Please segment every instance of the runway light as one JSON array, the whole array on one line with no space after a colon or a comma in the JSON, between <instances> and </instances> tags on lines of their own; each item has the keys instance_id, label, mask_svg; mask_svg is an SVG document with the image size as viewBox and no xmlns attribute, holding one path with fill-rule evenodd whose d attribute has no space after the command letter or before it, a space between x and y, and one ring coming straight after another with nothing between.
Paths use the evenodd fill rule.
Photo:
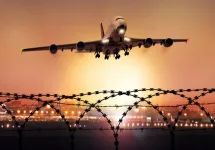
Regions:
<instances>
[{"instance_id":1,"label":"runway light","mask_svg":"<svg viewBox=\"0 0 215 150\"><path fill-rule=\"evenodd\" d=\"M9 126L11 125L7 124L7 128L9 128Z\"/></svg>"}]
</instances>

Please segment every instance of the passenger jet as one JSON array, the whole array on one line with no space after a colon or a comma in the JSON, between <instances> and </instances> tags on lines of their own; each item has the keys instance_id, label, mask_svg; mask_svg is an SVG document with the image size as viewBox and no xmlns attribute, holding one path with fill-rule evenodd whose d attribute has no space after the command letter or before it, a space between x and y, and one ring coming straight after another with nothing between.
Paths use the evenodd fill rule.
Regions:
<instances>
[{"instance_id":1,"label":"passenger jet","mask_svg":"<svg viewBox=\"0 0 215 150\"><path fill-rule=\"evenodd\" d=\"M32 51L36 51L49 50L51 54L56 54L59 48L63 51L65 50L69 50L73 51L73 49L77 49L77 53L87 53L94 52L95 56L95 58L100 58L100 53L103 53L105 57L104 58L108 60L110 56L110 55L114 55L115 59L119 59L120 57L119 51L123 50L125 56L129 55L129 51L134 47L139 47L143 46L146 48L148 48L157 44L163 45L164 47L168 47L172 46L174 42L186 42L189 40L187 39L173 39L169 38L163 39L141 38L133 38L125 36L125 33L127 29L127 24L125 21L124 17L120 16L115 16L112 21L109 25L106 32L104 33L102 22L100 26L101 30L101 40L92 41L88 42L79 41L78 43L59 45L57 45L53 44L49 46L30 48L23 49L22 52Z\"/></svg>"}]
</instances>

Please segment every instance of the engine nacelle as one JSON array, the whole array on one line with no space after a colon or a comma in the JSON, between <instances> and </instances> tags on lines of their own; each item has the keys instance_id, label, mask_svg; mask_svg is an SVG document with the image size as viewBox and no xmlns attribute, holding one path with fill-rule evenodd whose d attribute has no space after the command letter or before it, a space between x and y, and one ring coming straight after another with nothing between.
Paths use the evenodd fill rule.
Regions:
<instances>
[{"instance_id":1,"label":"engine nacelle","mask_svg":"<svg viewBox=\"0 0 215 150\"><path fill-rule=\"evenodd\" d=\"M53 44L49 47L49 49L51 54L56 54L58 50L58 49L57 45Z\"/></svg>"},{"instance_id":2,"label":"engine nacelle","mask_svg":"<svg viewBox=\"0 0 215 150\"><path fill-rule=\"evenodd\" d=\"M147 38L143 43L144 47L147 48L151 47L153 43L153 40L151 38Z\"/></svg>"},{"instance_id":3,"label":"engine nacelle","mask_svg":"<svg viewBox=\"0 0 215 150\"><path fill-rule=\"evenodd\" d=\"M163 42L164 47L169 47L173 45L173 40L171 38L167 38L164 42L164 44Z\"/></svg>"},{"instance_id":4,"label":"engine nacelle","mask_svg":"<svg viewBox=\"0 0 215 150\"><path fill-rule=\"evenodd\" d=\"M78 42L76 46L78 51L82 51L85 47L85 43L81 41L79 42Z\"/></svg>"}]
</instances>

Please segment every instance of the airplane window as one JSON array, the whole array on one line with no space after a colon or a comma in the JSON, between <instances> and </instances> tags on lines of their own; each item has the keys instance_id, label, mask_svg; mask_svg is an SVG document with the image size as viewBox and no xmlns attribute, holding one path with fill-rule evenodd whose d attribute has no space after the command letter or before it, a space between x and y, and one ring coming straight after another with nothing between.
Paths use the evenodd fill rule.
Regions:
<instances>
[{"instance_id":1,"label":"airplane window","mask_svg":"<svg viewBox=\"0 0 215 150\"><path fill-rule=\"evenodd\" d=\"M118 19L123 19L124 21L124 18L118 18L114 21L120 20Z\"/></svg>"}]
</instances>

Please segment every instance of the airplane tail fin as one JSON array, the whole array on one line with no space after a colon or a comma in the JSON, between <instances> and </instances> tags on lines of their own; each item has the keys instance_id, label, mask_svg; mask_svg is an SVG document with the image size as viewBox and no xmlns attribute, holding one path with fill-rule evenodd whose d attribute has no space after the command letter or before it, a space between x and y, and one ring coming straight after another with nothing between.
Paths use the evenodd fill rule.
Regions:
<instances>
[{"instance_id":1,"label":"airplane tail fin","mask_svg":"<svg viewBox=\"0 0 215 150\"><path fill-rule=\"evenodd\" d=\"M104 36L104 31L102 23L101 24L100 26L101 30L101 38L105 37Z\"/></svg>"}]
</instances>

